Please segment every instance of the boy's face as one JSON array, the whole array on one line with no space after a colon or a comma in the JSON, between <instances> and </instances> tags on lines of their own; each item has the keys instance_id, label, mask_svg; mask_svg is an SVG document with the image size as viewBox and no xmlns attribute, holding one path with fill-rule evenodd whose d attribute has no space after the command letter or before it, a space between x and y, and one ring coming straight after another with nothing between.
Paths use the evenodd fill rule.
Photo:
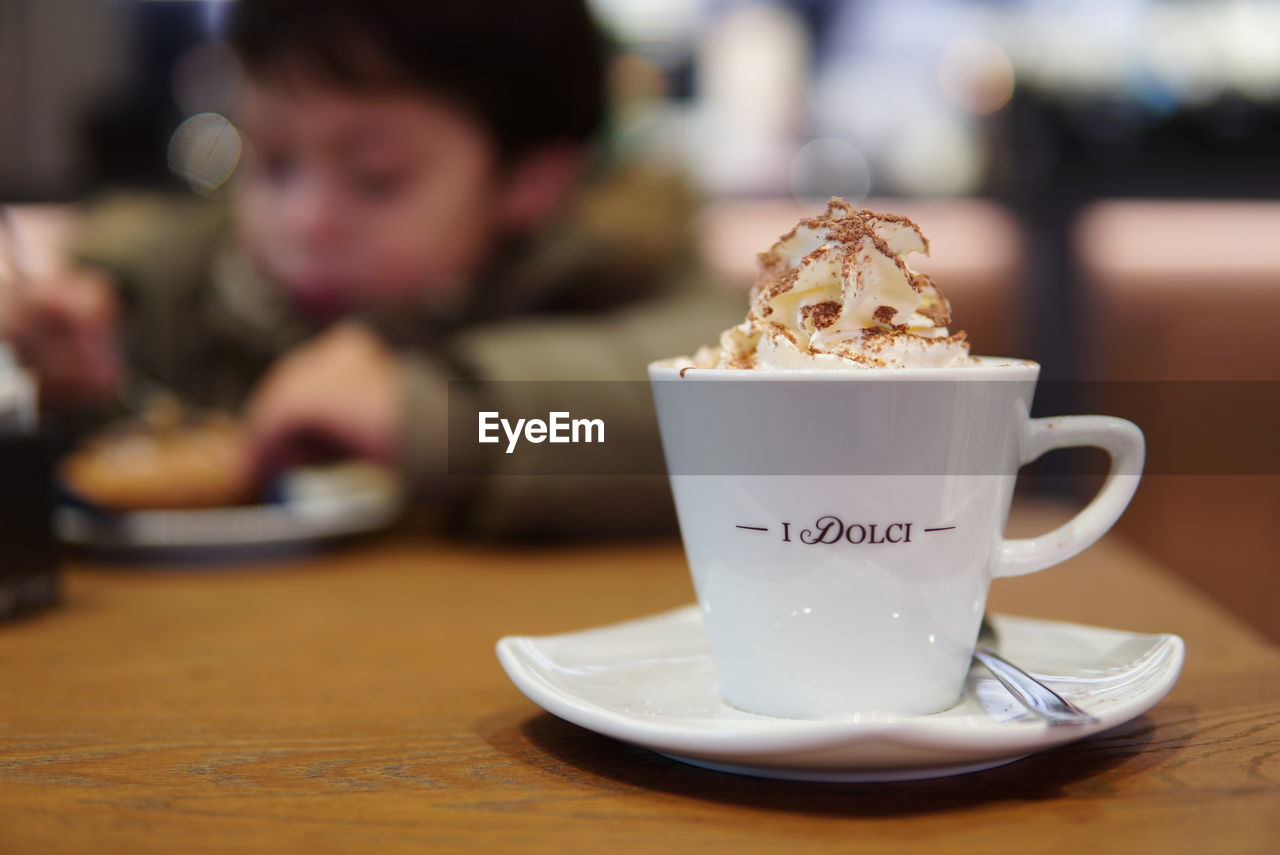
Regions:
<instances>
[{"instance_id":1,"label":"boy's face","mask_svg":"<svg viewBox=\"0 0 1280 855\"><path fill-rule=\"evenodd\" d=\"M454 289L482 265L498 227L498 159L492 139L474 119L446 103L420 93L360 93L319 86L283 86L257 81L248 86L242 124L249 144L238 208L241 237L260 267L304 309L320 315L336 315L363 308L394 306Z\"/></svg>"}]
</instances>

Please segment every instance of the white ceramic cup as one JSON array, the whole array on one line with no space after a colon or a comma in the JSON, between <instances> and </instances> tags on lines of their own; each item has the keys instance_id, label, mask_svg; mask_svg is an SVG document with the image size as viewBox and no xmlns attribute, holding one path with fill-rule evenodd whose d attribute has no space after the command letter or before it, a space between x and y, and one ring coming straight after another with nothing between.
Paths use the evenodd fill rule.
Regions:
<instances>
[{"instance_id":1,"label":"white ceramic cup","mask_svg":"<svg viewBox=\"0 0 1280 855\"><path fill-rule=\"evenodd\" d=\"M1068 559L1092 544L1117 521L1137 487L1144 459L1143 433L1129 421L1105 416L1028 417L1040 366L1028 361L984 357L963 368L826 371L697 369L682 373L668 360L648 367L681 531L724 700L743 711L789 718L844 718L930 714L948 708L960 698L992 578L1028 574ZM1052 449L1095 445L1111 454L1110 473L1096 497L1068 523L1037 538L1005 539L1003 533L1018 468Z\"/></svg>"}]
</instances>

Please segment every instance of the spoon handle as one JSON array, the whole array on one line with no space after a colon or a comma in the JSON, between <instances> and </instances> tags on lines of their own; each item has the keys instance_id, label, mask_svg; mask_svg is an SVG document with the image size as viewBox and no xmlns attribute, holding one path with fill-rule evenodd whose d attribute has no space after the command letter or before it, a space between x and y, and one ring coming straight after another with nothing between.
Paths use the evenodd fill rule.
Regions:
<instances>
[{"instance_id":1,"label":"spoon handle","mask_svg":"<svg viewBox=\"0 0 1280 855\"><path fill-rule=\"evenodd\" d=\"M979 662L1031 712L1045 719L1052 725L1088 725L1100 723L1098 719L1082 710L1016 666L989 650L976 649L972 657Z\"/></svg>"}]
</instances>

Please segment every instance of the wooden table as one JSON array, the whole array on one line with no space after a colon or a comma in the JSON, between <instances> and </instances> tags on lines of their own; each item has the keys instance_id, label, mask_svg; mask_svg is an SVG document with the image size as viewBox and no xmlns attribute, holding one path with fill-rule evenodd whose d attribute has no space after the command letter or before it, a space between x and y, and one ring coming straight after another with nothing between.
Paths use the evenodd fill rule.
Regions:
<instances>
[{"instance_id":1,"label":"wooden table","mask_svg":"<svg viewBox=\"0 0 1280 855\"><path fill-rule=\"evenodd\" d=\"M297 561L232 570L175 572L79 562L70 569L65 607L0 629L0 852L631 852L754 852L1233 853L1280 851L1280 654L1237 622L1120 541L1105 541L1069 564L1040 575L997 583L992 602L998 610L1149 631L1176 631L1188 641L1188 661L1179 686L1152 713L1109 733L987 772L936 781L875 785L784 783L695 769L578 728L539 711L507 682L493 655L493 642L504 633L554 633L667 609L692 598L677 544L603 545L534 549L500 549L396 536ZM1019 533L1048 524L1040 510L1016 515Z\"/></svg>"}]
</instances>

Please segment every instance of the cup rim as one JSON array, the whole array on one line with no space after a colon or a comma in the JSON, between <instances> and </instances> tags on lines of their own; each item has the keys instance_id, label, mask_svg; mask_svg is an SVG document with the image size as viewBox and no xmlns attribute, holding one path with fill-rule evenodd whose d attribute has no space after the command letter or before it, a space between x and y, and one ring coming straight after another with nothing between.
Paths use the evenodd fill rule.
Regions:
<instances>
[{"instance_id":1,"label":"cup rim","mask_svg":"<svg viewBox=\"0 0 1280 855\"><path fill-rule=\"evenodd\" d=\"M975 364L945 367L912 367L869 369L860 368L840 369L796 369L766 368L748 369L678 367L677 362L686 358L673 357L652 362L648 367L649 377L653 380L681 379L686 380L777 380L832 381L836 382L865 381L880 382L898 380L966 380L992 379L994 375L1004 379L1033 379L1038 376L1040 364L1028 359L987 356L974 356Z\"/></svg>"}]
</instances>

